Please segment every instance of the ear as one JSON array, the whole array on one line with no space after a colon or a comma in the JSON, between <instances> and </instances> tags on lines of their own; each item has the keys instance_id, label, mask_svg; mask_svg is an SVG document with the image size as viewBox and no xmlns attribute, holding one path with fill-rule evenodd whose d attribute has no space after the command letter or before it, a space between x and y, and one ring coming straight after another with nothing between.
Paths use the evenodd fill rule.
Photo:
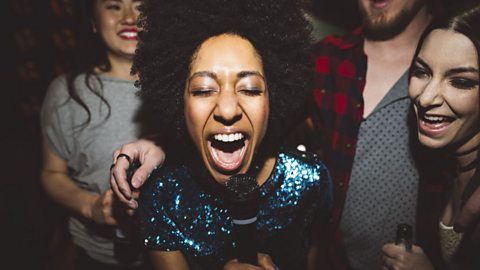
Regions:
<instances>
[{"instance_id":1,"label":"ear","mask_svg":"<svg viewBox=\"0 0 480 270\"><path fill-rule=\"evenodd\" d=\"M95 23L93 19L91 21L91 25L93 33L97 33L97 28Z\"/></svg>"}]
</instances>

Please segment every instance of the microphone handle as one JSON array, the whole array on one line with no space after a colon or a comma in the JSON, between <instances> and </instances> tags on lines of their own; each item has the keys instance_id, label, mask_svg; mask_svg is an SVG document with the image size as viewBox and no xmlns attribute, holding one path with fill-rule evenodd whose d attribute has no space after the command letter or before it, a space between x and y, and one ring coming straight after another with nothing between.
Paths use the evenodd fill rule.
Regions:
<instances>
[{"instance_id":1,"label":"microphone handle","mask_svg":"<svg viewBox=\"0 0 480 270\"><path fill-rule=\"evenodd\" d=\"M257 216L249 219L237 220L233 219L234 228L235 244L236 242L235 250L237 258L240 263L246 263L254 265L258 265L257 254L257 237L256 224Z\"/></svg>"}]
</instances>

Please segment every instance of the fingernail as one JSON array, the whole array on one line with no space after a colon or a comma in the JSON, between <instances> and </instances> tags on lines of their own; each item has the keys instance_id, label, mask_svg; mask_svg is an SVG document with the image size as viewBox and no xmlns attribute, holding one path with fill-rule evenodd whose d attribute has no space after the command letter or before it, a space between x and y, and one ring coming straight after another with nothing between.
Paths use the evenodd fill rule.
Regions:
<instances>
[{"instance_id":1,"label":"fingernail","mask_svg":"<svg viewBox=\"0 0 480 270\"><path fill-rule=\"evenodd\" d=\"M139 180L135 178L136 179L133 179L131 183L132 185L132 187L137 188L138 188L139 184Z\"/></svg>"}]
</instances>

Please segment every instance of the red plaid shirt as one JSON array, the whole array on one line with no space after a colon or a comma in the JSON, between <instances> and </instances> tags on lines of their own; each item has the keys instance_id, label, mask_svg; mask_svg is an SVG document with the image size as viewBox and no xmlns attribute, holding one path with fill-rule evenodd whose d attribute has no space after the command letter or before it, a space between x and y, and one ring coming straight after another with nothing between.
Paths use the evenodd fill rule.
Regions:
<instances>
[{"instance_id":1,"label":"red plaid shirt","mask_svg":"<svg viewBox=\"0 0 480 270\"><path fill-rule=\"evenodd\" d=\"M363 38L362 31L360 28L352 33L341 38L328 36L314 48L315 66L314 89L313 93L315 102L313 117L314 123L321 136L321 145L323 157L333 179L334 199L332 214L329 225L335 233L330 236L336 238L327 240L331 244L327 247L330 263L334 269L348 269L348 261L343 246L343 241L339 224L346 196L356 148L358 131L363 118L364 103L362 94L364 89L367 63L367 58L363 50Z\"/></svg>"}]
</instances>

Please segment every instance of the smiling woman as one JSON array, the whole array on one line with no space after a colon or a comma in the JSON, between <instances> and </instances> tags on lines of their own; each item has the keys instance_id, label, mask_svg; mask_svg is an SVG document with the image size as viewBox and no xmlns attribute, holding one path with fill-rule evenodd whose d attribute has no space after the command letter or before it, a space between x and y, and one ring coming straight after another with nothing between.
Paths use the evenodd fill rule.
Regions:
<instances>
[{"instance_id":1,"label":"smiling woman","mask_svg":"<svg viewBox=\"0 0 480 270\"><path fill-rule=\"evenodd\" d=\"M113 211L114 198L108 180L111 154L122 142L138 139L139 128L133 120L141 101L135 94L137 90L134 85L135 78L130 72L137 43L137 33L141 30L137 26L139 0L86 0L81 2L85 14L84 23L85 36L82 40L83 44L78 49L81 53L79 60L71 71L55 79L50 85L42 107L41 120L44 144L43 153L42 183L47 193L57 202L72 212L69 222L69 230L76 248L76 269L143 269L141 257L135 255L128 258L114 253L114 234L117 228L126 225L126 221L118 216L126 217L126 209L117 209ZM108 137L104 134L115 134Z\"/></svg>"},{"instance_id":2,"label":"smiling woman","mask_svg":"<svg viewBox=\"0 0 480 270\"><path fill-rule=\"evenodd\" d=\"M480 144L480 122L479 75L478 56L474 43L466 36L454 31L438 29L431 32L423 43L422 49L417 56L411 71L410 88L410 95L414 101L414 107L418 117L418 135L421 143L431 148L437 148L448 147L457 153L467 152L476 147ZM455 51L455 57L444 57L451 54Z\"/></svg>"},{"instance_id":3,"label":"smiling woman","mask_svg":"<svg viewBox=\"0 0 480 270\"><path fill-rule=\"evenodd\" d=\"M139 48L134 61L134 71L138 73L142 99L146 109L153 117L153 123L165 136L166 151L169 158L163 167L153 172L140 199L145 245L149 248L154 265L159 269L236 269L248 266L238 261L235 248L238 243L234 237L230 195L225 184L237 175L249 175L235 179L255 179L260 198L256 229L258 235L257 250L252 250L254 258L258 253L258 264L266 269L272 269L276 265L282 269L304 269L308 266L315 268L313 255L319 223L327 222L331 200L331 183L327 170L315 154L281 150L282 137L302 105L309 89L310 68L309 47L309 26L302 14L296 1L286 0L257 1L253 0L157 1L147 1L142 6L141 22L144 28Z\"/></svg>"},{"instance_id":4,"label":"smiling woman","mask_svg":"<svg viewBox=\"0 0 480 270\"><path fill-rule=\"evenodd\" d=\"M479 65L480 61L480 8L478 4L454 15L435 22L425 32L420 42L410 70L409 94L413 104L418 142L427 148L427 158L419 155L419 167L422 168L419 192L417 237L418 245L413 246L412 253L388 243L384 248L385 255L384 260L386 267L400 269L478 269L480 265L475 246L473 245L471 231L464 234L453 231L453 226L466 202L480 183L480 91L479 87L480 83Z\"/></svg>"}]
</instances>

